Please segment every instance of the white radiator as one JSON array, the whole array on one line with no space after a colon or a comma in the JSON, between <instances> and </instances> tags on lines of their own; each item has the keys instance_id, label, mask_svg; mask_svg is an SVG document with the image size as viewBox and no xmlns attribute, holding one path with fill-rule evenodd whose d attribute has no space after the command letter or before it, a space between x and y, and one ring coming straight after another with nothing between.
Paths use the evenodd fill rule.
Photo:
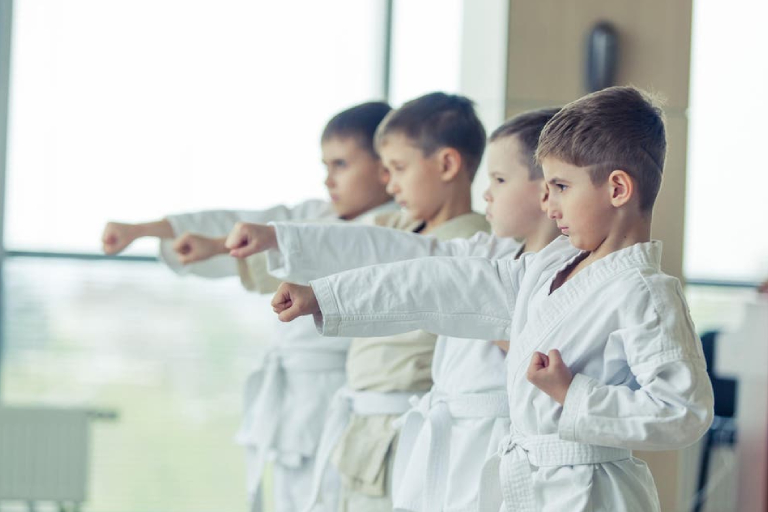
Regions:
<instances>
[{"instance_id":1,"label":"white radiator","mask_svg":"<svg viewBox=\"0 0 768 512\"><path fill-rule=\"evenodd\" d=\"M94 417L98 418L101 414L86 410L27 407L0 407L0 500L46 501L82 503L86 500L90 440L89 423Z\"/></svg>"}]
</instances>

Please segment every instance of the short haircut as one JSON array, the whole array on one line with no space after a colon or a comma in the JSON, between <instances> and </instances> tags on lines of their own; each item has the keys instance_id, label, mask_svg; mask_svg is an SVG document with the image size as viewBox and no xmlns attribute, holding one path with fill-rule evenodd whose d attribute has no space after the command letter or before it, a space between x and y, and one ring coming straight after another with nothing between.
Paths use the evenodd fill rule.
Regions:
<instances>
[{"instance_id":1,"label":"short haircut","mask_svg":"<svg viewBox=\"0 0 768 512\"><path fill-rule=\"evenodd\" d=\"M545 127L541 135L537 151L538 162L549 156L579 167L588 167L593 184L603 184L613 170L625 170L635 182L639 193L639 206L642 211L651 211L660 187L666 151L666 137L663 111L649 94L634 87L625 86L608 88L585 96L563 107Z\"/></svg>"},{"instance_id":2,"label":"short haircut","mask_svg":"<svg viewBox=\"0 0 768 512\"><path fill-rule=\"evenodd\" d=\"M378 158L373 142L375 133L378 126L384 118L392 109L390 105L384 102L367 102L347 109L337 114L328 121L322 133L321 142L324 142L334 137L348 137L355 138L363 149L371 153L374 157Z\"/></svg>"},{"instance_id":3,"label":"short haircut","mask_svg":"<svg viewBox=\"0 0 768 512\"><path fill-rule=\"evenodd\" d=\"M542 169L536 157L536 151L540 135L545 126L561 108L548 108L525 112L513 117L506 121L490 135L489 142L494 142L512 136L517 136L523 152L524 163L528 168L530 181L543 179Z\"/></svg>"},{"instance_id":4,"label":"short haircut","mask_svg":"<svg viewBox=\"0 0 768 512\"><path fill-rule=\"evenodd\" d=\"M419 97L404 104L399 108L390 112L378 127L375 138L376 147L380 148L385 138L390 134L399 133L404 135L420 148L425 156L431 156L438 148L452 148L458 151L470 178L474 178L485 148L486 138L485 130L475 111L473 102L464 96L436 92Z\"/></svg>"}]
</instances>

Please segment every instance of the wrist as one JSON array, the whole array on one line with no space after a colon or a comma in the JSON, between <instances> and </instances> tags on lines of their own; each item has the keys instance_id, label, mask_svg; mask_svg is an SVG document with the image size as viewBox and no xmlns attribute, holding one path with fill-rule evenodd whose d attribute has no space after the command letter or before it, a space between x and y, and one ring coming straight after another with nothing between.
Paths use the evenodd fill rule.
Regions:
<instances>
[{"instance_id":1,"label":"wrist","mask_svg":"<svg viewBox=\"0 0 768 512\"><path fill-rule=\"evenodd\" d=\"M269 250L278 249L276 230L275 226L271 225L270 224L267 228L267 232L268 234L266 238L266 244L265 250Z\"/></svg>"},{"instance_id":2,"label":"wrist","mask_svg":"<svg viewBox=\"0 0 768 512\"><path fill-rule=\"evenodd\" d=\"M175 234L173 229L169 221L165 219L159 221L130 225L129 230L133 239L144 237L174 238Z\"/></svg>"},{"instance_id":3,"label":"wrist","mask_svg":"<svg viewBox=\"0 0 768 512\"><path fill-rule=\"evenodd\" d=\"M227 237L217 238L213 239L214 255L229 254L229 250L226 246Z\"/></svg>"},{"instance_id":4,"label":"wrist","mask_svg":"<svg viewBox=\"0 0 768 512\"><path fill-rule=\"evenodd\" d=\"M568 379L551 394L551 397L561 405L564 405L570 386L573 380L572 375Z\"/></svg>"}]
</instances>

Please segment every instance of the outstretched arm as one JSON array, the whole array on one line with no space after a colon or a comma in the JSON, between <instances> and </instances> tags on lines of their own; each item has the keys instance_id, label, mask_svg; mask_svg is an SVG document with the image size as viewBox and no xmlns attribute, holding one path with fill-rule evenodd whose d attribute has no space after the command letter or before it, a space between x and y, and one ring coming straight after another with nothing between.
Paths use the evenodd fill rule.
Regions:
<instances>
[{"instance_id":1,"label":"outstretched arm","mask_svg":"<svg viewBox=\"0 0 768 512\"><path fill-rule=\"evenodd\" d=\"M326 336L354 336L367 337L389 335L421 329L438 334L477 339L496 339L509 337L511 319L522 270L517 261L506 259L493 261L483 258L460 258L434 257L360 268L313 281L310 288L297 285L282 284L272 303L282 320L287 321L304 314L314 314L320 331Z\"/></svg>"},{"instance_id":2,"label":"outstretched arm","mask_svg":"<svg viewBox=\"0 0 768 512\"><path fill-rule=\"evenodd\" d=\"M103 252L108 255L115 255L123 251L132 243L139 238L145 237L170 238L174 238L174 232L170 223L167 220L163 219L157 221L133 224L113 222L108 222L105 226L102 236Z\"/></svg>"},{"instance_id":3,"label":"outstretched arm","mask_svg":"<svg viewBox=\"0 0 768 512\"><path fill-rule=\"evenodd\" d=\"M267 250L270 274L284 280L305 284L309 281L347 270L372 265L389 263L430 256L505 258L515 256L521 245L512 238L499 238L483 233L478 233L469 239L456 239L441 241L434 237L382 227L362 225L316 224L298 224L274 223L274 239L263 247Z\"/></svg>"}]
</instances>

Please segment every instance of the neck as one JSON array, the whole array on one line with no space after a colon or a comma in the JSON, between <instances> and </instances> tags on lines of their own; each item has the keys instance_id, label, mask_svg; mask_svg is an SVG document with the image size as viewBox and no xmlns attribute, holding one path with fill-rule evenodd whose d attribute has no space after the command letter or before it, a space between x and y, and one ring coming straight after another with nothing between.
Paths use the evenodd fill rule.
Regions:
<instances>
[{"instance_id":1,"label":"neck","mask_svg":"<svg viewBox=\"0 0 768 512\"><path fill-rule=\"evenodd\" d=\"M356 213L344 216L339 216L343 220L353 220L359 217L368 213L372 210L387 203L393 199L388 195L384 195L376 200L372 201L370 205L361 211Z\"/></svg>"},{"instance_id":2,"label":"neck","mask_svg":"<svg viewBox=\"0 0 768 512\"><path fill-rule=\"evenodd\" d=\"M453 191L448 198L431 218L425 220L425 227L422 233L426 233L446 222L454 218L471 212L471 192L469 186L465 187L455 187Z\"/></svg>"},{"instance_id":3,"label":"neck","mask_svg":"<svg viewBox=\"0 0 768 512\"><path fill-rule=\"evenodd\" d=\"M559 274L553 283L550 293L555 290L583 269L598 260L612 253L639 243L649 242L650 238L651 217L632 215L618 222L599 246L589 253L574 266Z\"/></svg>"},{"instance_id":4,"label":"neck","mask_svg":"<svg viewBox=\"0 0 768 512\"><path fill-rule=\"evenodd\" d=\"M526 252L537 252L544 248L561 234L555 223L544 215L537 226L529 235L525 237L524 243Z\"/></svg>"},{"instance_id":5,"label":"neck","mask_svg":"<svg viewBox=\"0 0 768 512\"><path fill-rule=\"evenodd\" d=\"M612 253L636 244L650 241L651 223L651 218L649 214L648 216L634 216L618 223L611 231L603 242L589 255L588 260L593 261L604 257Z\"/></svg>"}]
</instances>

